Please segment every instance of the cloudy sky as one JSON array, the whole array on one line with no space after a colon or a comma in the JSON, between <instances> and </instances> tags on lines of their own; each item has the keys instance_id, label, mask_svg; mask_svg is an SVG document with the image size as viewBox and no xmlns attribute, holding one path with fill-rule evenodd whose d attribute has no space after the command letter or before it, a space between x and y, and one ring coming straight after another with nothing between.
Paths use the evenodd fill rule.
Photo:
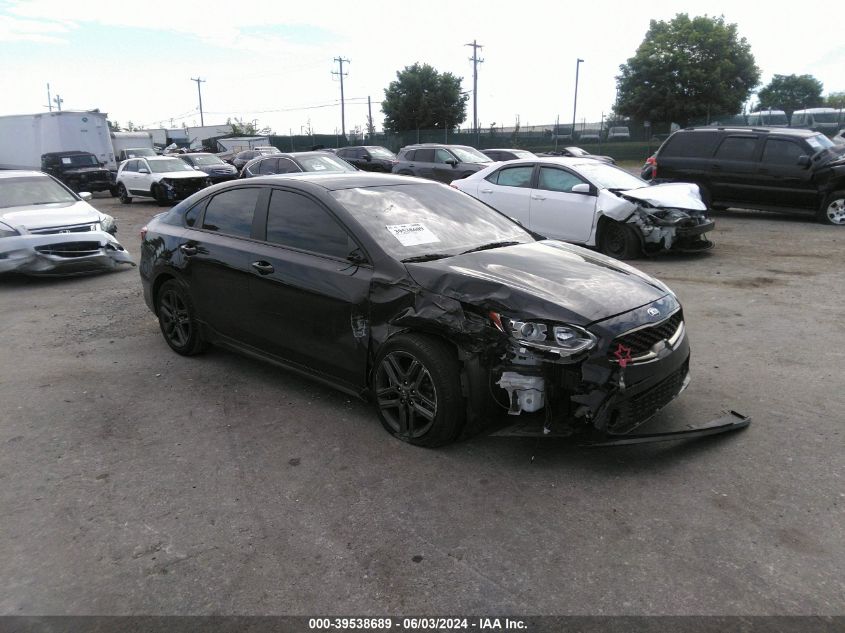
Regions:
<instances>
[{"instance_id":1,"label":"cloudy sky","mask_svg":"<svg viewBox=\"0 0 845 633\"><path fill-rule=\"evenodd\" d=\"M45 111L47 82L64 100L63 109L100 108L123 125L128 121L151 127L199 123L195 76L207 80L202 86L206 124L221 123L231 116L271 126L277 133L299 132L310 123L315 132L331 133L340 127L339 84L332 74L335 57L349 58L345 88L347 100L347 128L366 124L367 96L372 97L374 122L380 129L382 93L399 69L419 61L464 78L465 90L472 87L471 49L463 45L474 40L484 45L479 73L479 119L482 125L512 125L518 114L524 126L571 120L576 60L583 57L579 82L578 119L596 120L613 105L617 67L635 52L652 19L669 19L677 13L724 15L749 41L766 83L774 74L811 73L824 83L825 93L845 90L845 44L839 19L825 19L825 8L833 10L833 3L822 3L795 25L787 3L726 2L721 0L549 2L527 0L520 2L457 0L333 2L177 0L136 2L89 0L0 0L0 115Z\"/></svg>"}]
</instances>

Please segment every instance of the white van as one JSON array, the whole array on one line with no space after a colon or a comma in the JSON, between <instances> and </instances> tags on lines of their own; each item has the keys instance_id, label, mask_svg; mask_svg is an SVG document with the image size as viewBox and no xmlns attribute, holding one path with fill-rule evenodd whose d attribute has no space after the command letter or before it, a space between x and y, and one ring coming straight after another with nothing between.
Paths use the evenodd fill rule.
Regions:
<instances>
[{"instance_id":1,"label":"white van","mask_svg":"<svg viewBox=\"0 0 845 633\"><path fill-rule=\"evenodd\" d=\"M833 132L841 127L842 111L831 108L812 108L808 109L795 111L792 115L790 126L797 128L805 128L826 133Z\"/></svg>"},{"instance_id":2,"label":"white van","mask_svg":"<svg viewBox=\"0 0 845 633\"><path fill-rule=\"evenodd\" d=\"M747 125L752 126L779 127L789 127L789 120L786 114L783 110L769 110L762 110L750 113L747 117Z\"/></svg>"}]
</instances>

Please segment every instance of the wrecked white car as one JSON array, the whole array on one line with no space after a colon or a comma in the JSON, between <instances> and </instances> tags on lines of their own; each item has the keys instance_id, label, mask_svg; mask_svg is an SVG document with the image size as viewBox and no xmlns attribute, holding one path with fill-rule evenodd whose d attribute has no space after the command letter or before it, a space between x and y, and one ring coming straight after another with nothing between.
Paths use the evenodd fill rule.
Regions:
<instances>
[{"instance_id":1,"label":"wrecked white car","mask_svg":"<svg viewBox=\"0 0 845 633\"><path fill-rule=\"evenodd\" d=\"M558 157L537 157L496 163L466 178L452 182L451 186L465 192L518 221L527 228L543 236L597 248L605 254L618 259L631 259L641 255L669 251L694 251L710 249L713 245L707 235L715 226L695 184L675 183L652 185L619 168L593 160Z\"/></svg>"},{"instance_id":2,"label":"wrecked white car","mask_svg":"<svg viewBox=\"0 0 845 633\"><path fill-rule=\"evenodd\" d=\"M120 264L134 265L129 253L115 238L116 226L113 218L96 210L85 201L91 197L90 193L76 194L51 176L35 171L0 171L0 274L7 273L62 276L84 274L115 269Z\"/></svg>"}]
</instances>

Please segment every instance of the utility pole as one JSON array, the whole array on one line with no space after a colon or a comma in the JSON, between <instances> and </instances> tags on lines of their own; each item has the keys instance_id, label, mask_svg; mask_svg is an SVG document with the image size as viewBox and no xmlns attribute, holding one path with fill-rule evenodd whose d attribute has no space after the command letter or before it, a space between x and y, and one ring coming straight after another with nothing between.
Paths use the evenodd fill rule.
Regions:
<instances>
[{"instance_id":1,"label":"utility pole","mask_svg":"<svg viewBox=\"0 0 845 633\"><path fill-rule=\"evenodd\" d=\"M47 83L48 106L47 106L49 111L52 112L52 101L50 89L50 85L51 84Z\"/></svg>"},{"instance_id":2,"label":"utility pole","mask_svg":"<svg viewBox=\"0 0 845 633\"><path fill-rule=\"evenodd\" d=\"M199 107L201 123L201 126L204 126L203 110L201 92L201 83L206 82L200 78L191 78L191 81L197 82L198 93L199 101Z\"/></svg>"},{"instance_id":3,"label":"utility pole","mask_svg":"<svg viewBox=\"0 0 845 633\"><path fill-rule=\"evenodd\" d=\"M371 103L371 99L368 94L368 133L371 137L374 133L374 128L372 120Z\"/></svg>"},{"instance_id":4,"label":"utility pole","mask_svg":"<svg viewBox=\"0 0 845 633\"><path fill-rule=\"evenodd\" d=\"M573 112L573 118L571 135L573 143L575 139L576 114L577 108L578 85L580 64L584 62L584 60L579 58L578 57L576 65L576 73L575 90Z\"/></svg>"},{"instance_id":5,"label":"utility pole","mask_svg":"<svg viewBox=\"0 0 845 633\"><path fill-rule=\"evenodd\" d=\"M62 108L61 106L64 100L57 94L53 101L55 102L58 111L61 112Z\"/></svg>"},{"instance_id":6,"label":"utility pole","mask_svg":"<svg viewBox=\"0 0 845 633\"><path fill-rule=\"evenodd\" d=\"M343 77L349 74L343 72L343 63L351 63L350 60L339 56L333 59L339 64L339 71L332 71L332 74L339 76L341 95L341 107L342 129L342 135L346 138L345 127L345 112L344 89Z\"/></svg>"},{"instance_id":7,"label":"utility pole","mask_svg":"<svg viewBox=\"0 0 845 633\"><path fill-rule=\"evenodd\" d=\"M482 49L484 45L479 45L475 39L472 43L465 44L465 46L471 46L473 49L473 55L470 59L473 63L473 127L476 133L478 143L479 139L479 135L477 111L477 81L478 77L477 68L479 63L483 63L484 59L477 57L478 49Z\"/></svg>"}]
</instances>

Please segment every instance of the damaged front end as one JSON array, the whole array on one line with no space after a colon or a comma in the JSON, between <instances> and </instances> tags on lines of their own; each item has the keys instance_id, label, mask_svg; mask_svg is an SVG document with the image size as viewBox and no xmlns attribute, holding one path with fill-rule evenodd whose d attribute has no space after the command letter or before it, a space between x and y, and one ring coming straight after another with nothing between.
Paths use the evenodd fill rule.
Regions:
<instances>
[{"instance_id":1,"label":"damaged front end","mask_svg":"<svg viewBox=\"0 0 845 633\"><path fill-rule=\"evenodd\" d=\"M135 265L129 253L113 236L98 225L93 229L87 225L57 228L53 230L42 229L37 232L30 232L24 228L16 228L0 223L0 273L16 273L39 276L66 276L87 274L115 269L120 264Z\"/></svg>"},{"instance_id":2,"label":"damaged front end","mask_svg":"<svg viewBox=\"0 0 845 633\"><path fill-rule=\"evenodd\" d=\"M668 183L631 190L604 189L599 191L598 208L601 214L613 220L635 226L642 241L644 251L649 254L667 251L683 252L707 250L713 247L713 243L705 236L716 227L702 199L697 185L688 183Z\"/></svg>"}]
</instances>

